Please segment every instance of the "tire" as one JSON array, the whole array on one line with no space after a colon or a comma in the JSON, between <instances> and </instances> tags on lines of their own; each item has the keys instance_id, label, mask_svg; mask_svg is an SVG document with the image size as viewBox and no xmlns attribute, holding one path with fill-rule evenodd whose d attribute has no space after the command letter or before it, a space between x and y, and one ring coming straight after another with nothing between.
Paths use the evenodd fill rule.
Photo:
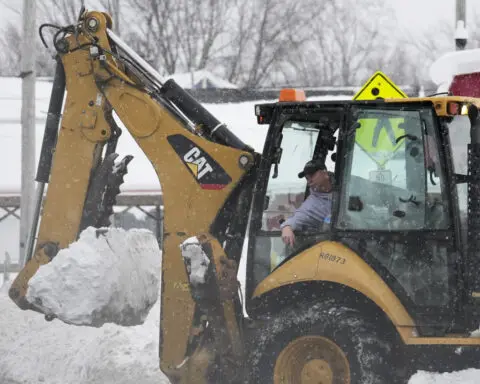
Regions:
<instances>
[{"instance_id":1,"label":"tire","mask_svg":"<svg viewBox=\"0 0 480 384\"><path fill-rule=\"evenodd\" d=\"M269 321L254 337L250 350L248 364L248 383L277 384L281 383L290 384L310 383L327 384L366 384L407 383L408 379L394 364L402 360L395 350L395 334L380 335L381 326L369 322L355 308L343 306L332 301L286 310Z\"/></svg>"}]
</instances>

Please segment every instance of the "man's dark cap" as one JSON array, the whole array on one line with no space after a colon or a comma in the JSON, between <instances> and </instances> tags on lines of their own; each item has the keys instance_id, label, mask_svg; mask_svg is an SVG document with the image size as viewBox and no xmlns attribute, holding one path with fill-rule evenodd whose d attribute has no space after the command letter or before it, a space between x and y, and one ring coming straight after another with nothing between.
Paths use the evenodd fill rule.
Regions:
<instances>
[{"instance_id":1,"label":"man's dark cap","mask_svg":"<svg viewBox=\"0 0 480 384\"><path fill-rule=\"evenodd\" d=\"M305 177L305 175L310 175L314 173L319 170L326 170L326 166L325 166L324 162L323 162L319 160L311 160L306 163L303 170L298 175L299 179Z\"/></svg>"}]
</instances>

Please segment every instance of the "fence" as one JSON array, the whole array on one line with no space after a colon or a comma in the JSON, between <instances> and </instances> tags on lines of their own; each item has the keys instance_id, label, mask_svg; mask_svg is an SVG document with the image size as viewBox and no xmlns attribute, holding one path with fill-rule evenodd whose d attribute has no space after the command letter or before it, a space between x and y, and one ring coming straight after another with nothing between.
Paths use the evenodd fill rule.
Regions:
<instances>
[{"instance_id":1,"label":"fence","mask_svg":"<svg viewBox=\"0 0 480 384\"><path fill-rule=\"evenodd\" d=\"M117 196L116 204L114 208L115 213L112 217L112 225L126 229L135 228L148 228L155 234L161 246L163 235L163 202L162 193L152 194L132 195L126 194ZM0 196L0 223L10 218L20 219L20 196L16 195L9 195L7 196ZM10 255L5 257L5 262L0 264L0 272L13 273L17 272L22 268L19 264L11 261ZM131 213L134 208L139 210L144 219L138 217L138 215L131 214L135 219L126 215Z\"/></svg>"}]
</instances>

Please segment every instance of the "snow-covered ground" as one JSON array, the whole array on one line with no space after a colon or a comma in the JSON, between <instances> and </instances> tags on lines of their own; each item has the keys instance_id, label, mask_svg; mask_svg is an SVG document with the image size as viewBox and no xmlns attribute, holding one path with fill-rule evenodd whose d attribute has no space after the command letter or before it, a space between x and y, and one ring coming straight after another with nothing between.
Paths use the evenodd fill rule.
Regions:
<instances>
[{"instance_id":1,"label":"snow-covered ground","mask_svg":"<svg viewBox=\"0 0 480 384\"><path fill-rule=\"evenodd\" d=\"M154 305L142 326L122 327L108 323L100 328L68 325L56 319L48 323L41 314L30 311L22 311L9 299L4 286L0 291L0 384L31 384L35 383L56 384L168 384L168 379L159 371L158 343L160 312L159 301ZM480 384L480 370L471 369L459 372L440 374L436 373L418 372L410 380L408 384ZM0 273L0 286L3 279Z\"/></svg>"},{"instance_id":2,"label":"snow-covered ground","mask_svg":"<svg viewBox=\"0 0 480 384\"><path fill-rule=\"evenodd\" d=\"M35 383L56 384L125 384L136 383L153 384L170 383L159 370L158 349L158 333L160 309L158 300L151 310L144 324L132 327L123 327L111 324L107 324L99 328L68 325L58 320L47 322L41 314L31 311L22 311L10 300L5 290L0 291L0 384L31 384Z\"/></svg>"},{"instance_id":3,"label":"snow-covered ground","mask_svg":"<svg viewBox=\"0 0 480 384\"><path fill-rule=\"evenodd\" d=\"M9 298L6 290L15 276L11 275L8 282L0 281L0 384L34 383L169 383L159 370L158 355L158 332L160 309L159 303L161 254L156 238L151 231L134 229L128 231L118 228L97 237L94 228L88 228L81 235L79 240L60 252L52 262L42 267L31 280L27 299L37 305L41 302L45 311L59 317L48 323L42 314L32 311L21 311ZM65 324L60 319L71 324L92 325L92 327ZM121 327L113 324L134 325L127 327Z\"/></svg>"},{"instance_id":4,"label":"snow-covered ground","mask_svg":"<svg viewBox=\"0 0 480 384\"><path fill-rule=\"evenodd\" d=\"M480 383L480 371L476 369L470 369L459 372L439 374L424 372L419 372L413 376L410 380L408 384L476 384Z\"/></svg>"}]
</instances>

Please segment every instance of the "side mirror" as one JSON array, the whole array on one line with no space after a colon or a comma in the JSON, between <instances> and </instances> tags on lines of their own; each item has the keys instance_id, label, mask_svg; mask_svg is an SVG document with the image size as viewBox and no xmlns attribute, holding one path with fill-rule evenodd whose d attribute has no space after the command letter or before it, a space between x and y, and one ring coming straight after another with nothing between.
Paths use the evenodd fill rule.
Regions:
<instances>
[{"instance_id":1,"label":"side mirror","mask_svg":"<svg viewBox=\"0 0 480 384\"><path fill-rule=\"evenodd\" d=\"M480 143L480 126L479 113L478 109L475 105L471 104L468 107L468 111L467 111L471 126L470 131L471 144L476 145Z\"/></svg>"},{"instance_id":2,"label":"side mirror","mask_svg":"<svg viewBox=\"0 0 480 384\"><path fill-rule=\"evenodd\" d=\"M472 126L476 123L478 116L478 109L475 105L471 104L468 107L468 115L470 122L470 123Z\"/></svg>"},{"instance_id":3,"label":"side mirror","mask_svg":"<svg viewBox=\"0 0 480 384\"><path fill-rule=\"evenodd\" d=\"M352 131L354 131L362 127L362 124L360 122L356 121L355 124L354 122L351 128Z\"/></svg>"}]
</instances>

